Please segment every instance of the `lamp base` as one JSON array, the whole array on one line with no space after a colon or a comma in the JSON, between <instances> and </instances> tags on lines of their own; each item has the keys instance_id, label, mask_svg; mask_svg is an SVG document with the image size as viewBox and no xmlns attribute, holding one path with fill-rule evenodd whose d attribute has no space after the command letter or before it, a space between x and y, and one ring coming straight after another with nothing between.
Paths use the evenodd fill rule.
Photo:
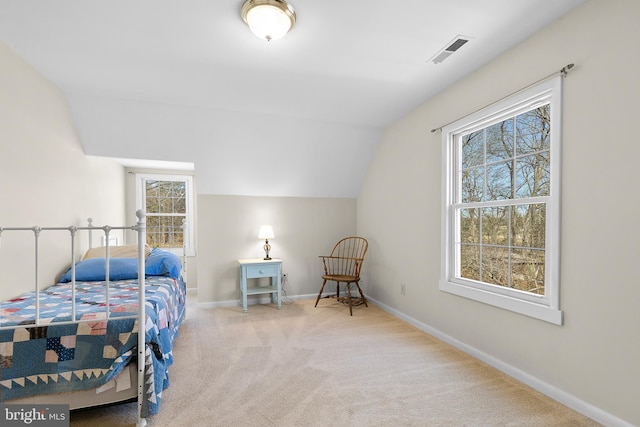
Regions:
<instances>
[{"instance_id":1,"label":"lamp base","mask_svg":"<svg viewBox=\"0 0 640 427\"><path fill-rule=\"evenodd\" d=\"M271 247L272 246L268 243L268 239L265 240L265 246L264 244L263 248L265 251L265 255L264 260L271 260L271 256L270 258L269 254Z\"/></svg>"}]
</instances>

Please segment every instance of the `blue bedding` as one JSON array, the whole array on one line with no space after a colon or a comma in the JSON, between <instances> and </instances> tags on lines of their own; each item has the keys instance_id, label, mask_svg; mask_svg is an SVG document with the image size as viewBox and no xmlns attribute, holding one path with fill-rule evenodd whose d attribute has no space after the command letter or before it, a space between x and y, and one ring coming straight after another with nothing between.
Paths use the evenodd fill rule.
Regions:
<instances>
[{"instance_id":1,"label":"blue bedding","mask_svg":"<svg viewBox=\"0 0 640 427\"><path fill-rule=\"evenodd\" d=\"M76 282L76 319L82 323L56 324L72 319L71 303L72 295L71 283L60 283L40 292L40 318L42 326L34 327L35 305L35 293L28 293L9 301L0 303L0 327L12 326L12 329L0 329L0 402L35 395L96 388L114 378L129 362L137 357L137 341L138 327L136 319L122 319L117 317L136 315L138 309L137 280L122 280L109 283L109 302L110 320L106 320L105 282ZM185 314L186 288L183 280L167 276L155 276L146 278L145 364L146 368L145 399L143 406L143 417L158 413L163 390L169 386L168 368L173 362L172 348Z\"/></svg>"}]
</instances>

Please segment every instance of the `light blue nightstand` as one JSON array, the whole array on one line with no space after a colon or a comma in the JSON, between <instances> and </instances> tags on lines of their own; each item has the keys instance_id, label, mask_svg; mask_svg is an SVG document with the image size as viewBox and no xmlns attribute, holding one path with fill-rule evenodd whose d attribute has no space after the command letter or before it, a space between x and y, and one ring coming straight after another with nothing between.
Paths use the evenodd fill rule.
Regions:
<instances>
[{"instance_id":1,"label":"light blue nightstand","mask_svg":"<svg viewBox=\"0 0 640 427\"><path fill-rule=\"evenodd\" d=\"M271 302L277 304L277 308L281 309L281 272L282 260L278 259L273 259L267 260L259 259L244 259L238 260L240 267L240 285L241 291L243 312L248 312L247 301L247 295L267 294L271 294ZM264 286L248 287L247 282L250 279L257 279L260 278L271 278L271 282L270 286Z\"/></svg>"}]
</instances>

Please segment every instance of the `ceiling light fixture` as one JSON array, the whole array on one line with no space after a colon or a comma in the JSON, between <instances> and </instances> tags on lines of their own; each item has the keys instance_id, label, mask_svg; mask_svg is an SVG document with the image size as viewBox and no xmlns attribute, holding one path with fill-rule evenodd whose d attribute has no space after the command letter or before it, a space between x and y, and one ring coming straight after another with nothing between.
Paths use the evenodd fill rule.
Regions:
<instances>
[{"instance_id":1,"label":"ceiling light fixture","mask_svg":"<svg viewBox=\"0 0 640 427\"><path fill-rule=\"evenodd\" d=\"M242 6L241 11L242 18L256 36L260 38L268 41L280 39L289 32L295 23L296 19L296 14L292 6L284 0L246 0Z\"/></svg>"}]
</instances>

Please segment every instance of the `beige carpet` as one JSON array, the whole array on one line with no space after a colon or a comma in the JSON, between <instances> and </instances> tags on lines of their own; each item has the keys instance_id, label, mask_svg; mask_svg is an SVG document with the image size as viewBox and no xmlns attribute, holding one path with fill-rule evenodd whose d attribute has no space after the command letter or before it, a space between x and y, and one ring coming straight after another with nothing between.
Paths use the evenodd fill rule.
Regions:
<instances>
[{"instance_id":1,"label":"beige carpet","mask_svg":"<svg viewBox=\"0 0 640 427\"><path fill-rule=\"evenodd\" d=\"M246 315L240 308L197 309L191 303L174 350L176 362L170 369L171 385L163 394L163 403L160 413L150 419L150 426L487 426L594 426L598 424L402 321L374 306L354 308L354 317L349 317L347 308L332 300L323 299L315 309L311 300L297 301L278 310L272 305L251 305ZM71 426L130 426L135 424L135 403L71 413Z\"/></svg>"}]
</instances>

